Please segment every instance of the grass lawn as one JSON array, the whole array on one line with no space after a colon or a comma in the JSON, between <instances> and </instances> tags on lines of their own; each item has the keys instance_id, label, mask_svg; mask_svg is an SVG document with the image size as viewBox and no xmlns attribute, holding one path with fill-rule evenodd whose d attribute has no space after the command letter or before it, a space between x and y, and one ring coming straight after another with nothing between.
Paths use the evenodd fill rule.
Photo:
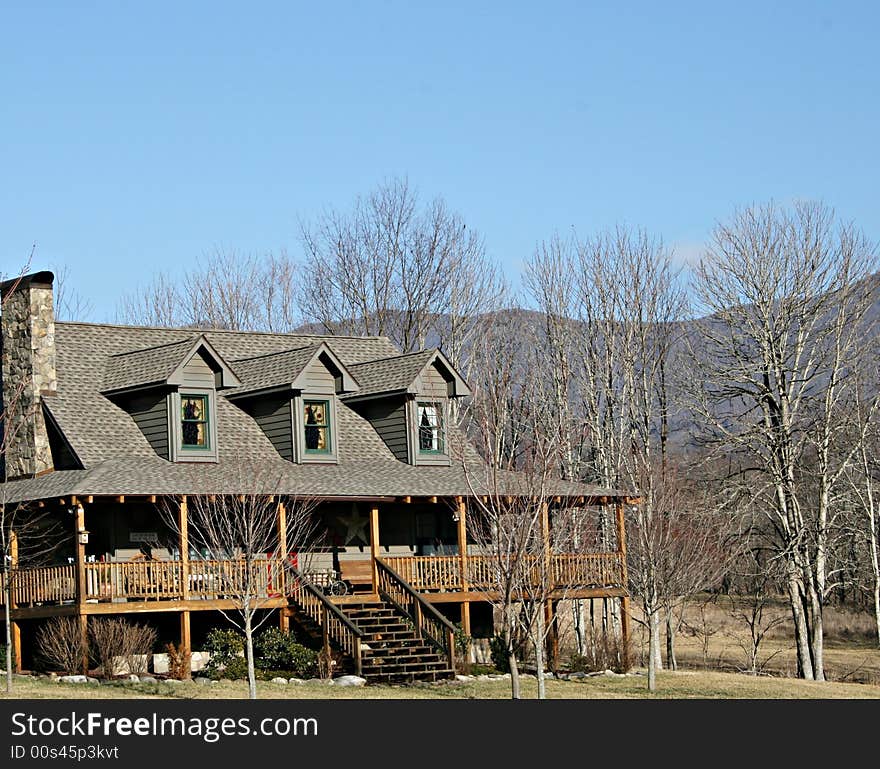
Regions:
<instances>
[{"instance_id":1,"label":"grass lawn","mask_svg":"<svg viewBox=\"0 0 880 769\"><path fill-rule=\"evenodd\" d=\"M548 697L554 699L676 699L701 698L744 699L849 699L880 698L880 686L866 684L809 682L788 678L755 677L743 674L695 671L663 672L658 676L658 691L652 694L647 693L645 676L609 677L601 676L569 681L548 679ZM247 697L246 682L219 682L215 684L182 683L83 685L59 684L43 679L16 678L13 695L0 694L0 699L17 698L39 699L70 698L96 699L109 698L237 699ZM362 688L338 688L319 684L285 685L259 682L259 698L270 699L504 699L510 698L510 687L507 679L450 684L423 684L411 686L369 686ZM525 677L523 681L523 695L530 698L536 695L535 678Z\"/></svg>"}]
</instances>

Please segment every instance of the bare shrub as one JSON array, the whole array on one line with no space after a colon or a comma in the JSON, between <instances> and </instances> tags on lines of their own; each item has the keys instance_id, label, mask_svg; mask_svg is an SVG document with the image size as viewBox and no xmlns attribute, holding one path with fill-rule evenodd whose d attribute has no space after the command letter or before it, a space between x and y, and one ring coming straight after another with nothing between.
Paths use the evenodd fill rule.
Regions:
<instances>
[{"instance_id":1,"label":"bare shrub","mask_svg":"<svg viewBox=\"0 0 880 769\"><path fill-rule=\"evenodd\" d=\"M84 643L77 619L70 617L55 617L50 620L36 632L36 650L38 658L51 668L60 670L69 675L80 672L87 649Z\"/></svg>"},{"instance_id":2,"label":"bare shrub","mask_svg":"<svg viewBox=\"0 0 880 769\"><path fill-rule=\"evenodd\" d=\"M168 658L168 674L170 678L180 680L189 679L191 676L191 652L183 644L179 645L168 643L165 648Z\"/></svg>"},{"instance_id":3,"label":"bare shrub","mask_svg":"<svg viewBox=\"0 0 880 769\"><path fill-rule=\"evenodd\" d=\"M104 678L113 678L120 664L126 666L129 673L142 674L147 672L147 661L157 638L156 631L147 625L131 623L121 618L90 618L88 628L92 658Z\"/></svg>"}]
</instances>

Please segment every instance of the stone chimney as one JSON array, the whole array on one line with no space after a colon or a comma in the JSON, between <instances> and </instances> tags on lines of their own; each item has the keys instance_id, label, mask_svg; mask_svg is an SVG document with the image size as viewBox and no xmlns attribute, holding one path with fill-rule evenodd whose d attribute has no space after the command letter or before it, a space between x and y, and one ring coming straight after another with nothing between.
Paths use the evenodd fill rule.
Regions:
<instances>
[{"instance_id":1,"label":"stone chimney","mask_svg":"<svg viewBox=\"0 0 880 769\"><path fill-rule=\"evenodd\" d=\"M4 462L7 479L34 476L54 469L42 404L43 397L55 395L57 390L53 293L53 273L44 270L0 283L2 306L0 313L0 355L2 361L3 433Z\"/></svg>"}]
</instances>

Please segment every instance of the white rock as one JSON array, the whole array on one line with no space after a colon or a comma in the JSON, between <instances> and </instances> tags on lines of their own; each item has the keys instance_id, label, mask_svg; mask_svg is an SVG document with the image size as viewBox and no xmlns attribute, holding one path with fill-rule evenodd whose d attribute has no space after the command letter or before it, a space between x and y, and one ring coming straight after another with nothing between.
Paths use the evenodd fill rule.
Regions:
<instances>
[{"instance_id":1,"label":"white rock","mask_svg":"<svg viewBox=\"0 0 880 769\"><path fill-rule=\"evenodd\" d=\"M337 686L348 687L362 687L366 685L366 679L355 675L346 675L335 679L333 679L333 684Z\"/></svg>"},{"instance_id":2,"label":"white rock","mask_svg":"<svg viewBox=\"0 0 880 769\"><path fill-rule=\"evenodd\" d=\"M125 678L124 680L132 682L138 682L140 681L140 677L138 675L134 674L128 674Z\"/></svg>"},{"instance_id":3,"label":"white rock","mask_svg":"<svg viewBox=\"0 0 880 769\"><path fill-rule=\"evenodd\" d=\"M85 675L78 674L74 675L70 675L60 676L58 679L59 682L71 684L84 684L88 682L88 679Z\"/></svg>"},{"instance_id":4,"label":"white rock","mask_svg":"<svg viewBox=\"0 0 880 769\"><path fill-rule=\"evenodd\" d=\"M149 676L141 676L139 680L140 680L141 683L157 683L157 679L155 677Z\"/></svg>"},{"instance_id":5,"label":"white rock","mask_svg":"<svg viewBox=\"0 0 880 769\"><path fill-rule=\"evenodd\" d=\"M87 682L91 684L99 684L101 683L98 678L92 677L87 677Z\"/></svg>"},{"instance_id":6,"label":"white rock","mask_svg":"<svg viewBox=\"0 0 880 769\"><path fill-rule=\"evenodd\" d=\"M292 677L288 679L288 683L292 685L301 685L305 683L306 683L304 679L293 677Z\"/></svg>"},{"instance_id":7,"label":"white rock","mask_svg":"<svg viewBox=\"0 0 880 769\"><path fill-rule=\"evenodd\" d=\"M287 685L288 681L286 678L280 677L276 677L272 679L271 678L271 683L276 684Z\"/></svg>"},{"instance_id":8,"label":"white rock","mask_svg":"<svg viewBox=\"0 0 880 769\"><path fill-rule=\"evenodd\" d=\"M455 676L455 680L461 682L471 682L475 680L474 676L458 674Z\"/></svg>"}]
</instances>

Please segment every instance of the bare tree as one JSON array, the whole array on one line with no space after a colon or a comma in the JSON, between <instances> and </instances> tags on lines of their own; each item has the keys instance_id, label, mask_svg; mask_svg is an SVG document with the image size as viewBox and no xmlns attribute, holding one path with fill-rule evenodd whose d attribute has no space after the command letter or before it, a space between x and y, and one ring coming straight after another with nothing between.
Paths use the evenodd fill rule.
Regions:
<instances>
[{"instance_id":1,"label":"bare tree","mask_svg":"<svg viewBox=\"0 0 880 769\"><path fill-rule=\"evenodd\" d=\"M672 617L679 603L701 591L716 588L728 568L736 549L734 519L710 501L709 496L668 467L654 470L657 477L650 482L642 482L643 487L652 489L653 499L650 519L634 507L629 528L628 550L630 582L642 605L643 615L649 631L648 688L652 691L656 689L657 656L650 641L659 625L661 609ZM674 667L674 646L667 662Z\"/></svg>"},{"instance_id":2,"label":"bare tree","mask_svg":"<svg viewBox=\"0 0 880 769\"><path fill-rule=\"evenodd\" d=\"M303 223L301 230L306 257L298 300L303 318L329 334L386 335L406 353L429 345L442 346L454 365L461 365L475 332L477 315L492 308L501 289L498 269L486 259L482 238L438 198L423 206L406 180L394 179L375 188L365 199L358 199L350 212L327 211L313 224Z\"/></svg>"},{"instance_id":3,"label":"bare tree","mask_svg":"<svg viewBox=\"0 0 880 769\"><path fill-rule=\"evenodd\" d=\"M274 579L276 584L285 577L282 573L269 573L272 567L266 559L267 553L278 553L285 548L289 552L307 552L315 543L318 519L311 514L316 502L309 498L277 495L280 478L273 478L269 472L247 461L237 463L239 494L199 494L186 497L188 547L226 561L205 575L212 580L214 592L231 600L235 608L231 611L221 610L226 619L244 634L250 698L256 698L256 685L253 643L254 632L264 623L269 613L259 614L270 598L269 582ZM162 515L171 529L179 534L181 529L177 505L165 505ZM286 527L285 543L281 542L279 530L279 508L283 504Z\"/></svg>"},{"instance_id":4,"label":"bare tree","mask_svg":"<svg viewBox=\"0 0 880 769\"><path fill-rule=\"evenodd\" d=\"M539 247L529 267L529 286L546 319L545 358L553 370L551 404L560 433L570 436L562 453L565 474L609 487L637 490L642 500L630 516L630 526L651 533L656 527L654 486L667 462L667 440L671 410L669 370L687 308L686 296L666 248L643 231L620 228L584 241L555 238ZM650 653L654 669L661 667L660 632L661 598L654 578L644 579L643 586L653 592L647 597ZM659 556L651 546L652 535L645 535L641 574L658 562ZM575 623L577 635L583 644L583 613L576 604ZM607 541L613 538L609 520L604 520Z\"/></svg>"},{"instance_id":5,"label":"bare tree","mask_svg":"<svg viewBox=\"0 0 880 769\"><path fill-rule=\"evenodd\" d=\"M784 573L781 568L781 562L766 552L758 537L750 546L742 549L732 565L730 577L728 614L745 629L745 633L734 633L733 638L743 651L747 665L746 672L756 676L781 650L765 657L761 655L761 649L767 634L785 622L785 616L772 612L773 601L784 589Z\"/></svg>"},{"instance_id":6,"label":"bare tree","mask_svg":"<svg viewBox=\"0 0 880 769\"><path fill-rule=\"evenodd\" d=\"M91 300L87 298L70 286L71 279L69 266L65 264L61 265L56 264L49 266L55 277L53 286L55 317L57 321L84 321L94 312L94 306Z\"/></svg>"},{"instance_id":7,"label":"bare tree","mask_svg":"<svg viewBox=\"0 0 880 769\"><path fill-rule=\"evenodd\" d=\"M748 208L735 214L730 223L717 225L710 245L695 272L694 286L706 315L691 342L694 389L693 406L715 447L734 458L748 477L747 489L755 506L763 511L775 534L773 544L786 569L786 587L794 625L799 677L824 680L823 605L830 587L828 559L835 535L836 495L857 455L860 441L847 434L855 377L865 353L864 340L870 338L868 310L873 301L875 281L870 278L877 264L872 245L852 224L837 224L833 212L820 204L802 203L786 211L771 205Z\"/></svg>"},{"instance_id":8,"label":"bare tree","mask_svg":"<svg viewBox=\"0 0 880 769\"><path fill-rule=\"evenodd\" d=\"M117 317L121 322L154 326L212 328L258 331L290 332L299 324L299 318L295 315L293 298L296 275L295 266L283 250L280 255L269 254L262 256L218 249L197 259L195 267L184 272L179 278L163 273L157 274L146 287L139 287L122 299L117 309Z\"/></svg>"}]
</instances>

